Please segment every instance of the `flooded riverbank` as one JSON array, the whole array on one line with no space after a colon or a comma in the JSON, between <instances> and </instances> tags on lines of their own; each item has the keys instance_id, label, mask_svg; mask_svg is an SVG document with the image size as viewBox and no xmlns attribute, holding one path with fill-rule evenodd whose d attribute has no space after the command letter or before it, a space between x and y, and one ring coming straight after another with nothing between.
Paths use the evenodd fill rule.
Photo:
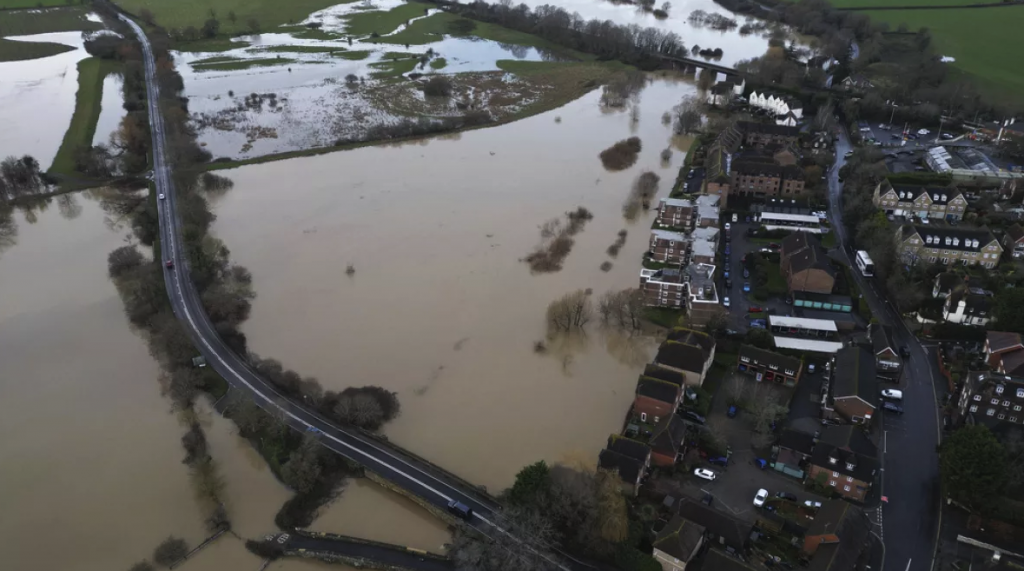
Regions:
<instances>
[{"instance_id":1,"label":"flooded riverbank","mask_svg":"<svg viewBox=\"0 0 1024 571\"><path fill-rule=\"evenodd\" d=\"M534 353L534 343L545 338L544 311L550 301L573 289L592 288L596 297L607 290L636 287L651 215L625 222L621 209L634 178L646 168L660 174L662 195L670 188L684 154L677 149L666 163L658 155L673 143L671 128L661 117L695 88L688 81L657 79L639 93L639 120L635 124L627 111L601 108L597 91L560 109L508 125L396 146L383 146L226 170L236 187L217 202L214 231L232 251L233 259L252 270L257 298L244 329L253 352L272 356L334 390L371 383L398 391L403 414L384 429L394 441L494 491L508 485L523 464L580 454L591 462L609 434L620 429L638 374L653 352L653 339L606 334L598 329L570 341L554 339L545 354ZM581 205L594 213L560 272L534 276L520 260L539 244L541 224ZM636 166L612 174L603 169L597 155L612 143L635 134L644 144ZM599 269L621 228L629 231L627 242L608 272ZM354 265L355 275L345 275L347 264Z\"/></svg>"}]
</instances>

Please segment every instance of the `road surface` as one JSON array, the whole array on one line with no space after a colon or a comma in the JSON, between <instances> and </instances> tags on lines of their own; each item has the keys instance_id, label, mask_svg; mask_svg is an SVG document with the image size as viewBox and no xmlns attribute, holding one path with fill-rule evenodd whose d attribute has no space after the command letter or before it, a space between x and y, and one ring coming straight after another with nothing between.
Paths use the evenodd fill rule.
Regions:
<instances>
[{"instance_id":1,"label":"road surface","mask_svg":"<svg viewBox=\"0 0 1024 571\"><path fill-rule=\"evenodd\" d=\"M173 262L173 267L165 269L165 284L173 310L208 363L236 390L246 392L263 409L277 411L289 426L300 431L315 432L323 445L382 477L391 483L442 510L446 510L449 501L456 500L472 508L474 516L467 523L485 535L505 533L495 522L495 512L501 509L499 504L478 489L446 476L443 472L391 445L375 439L353 429L336 426L314 412L289 401L272 385L253 371L249 364L226 345L217 333L205 312L190 275L176 211L176 195L167 158L164 122L159 110L159 88L155 73L155 61L151 45L141 28L131 20L121 15L138 37L143 48L149 118L153 142L153 176L157 192L166 198L158 201L160 235L164 258ZM593 569L590 565L575 560L565 553L559 552L562 563L550 558L552 564L562 569Z\"/></svg>"},{"instance_id":2,"label":"road surface","mask_svg":"<svg viewBox=\"0 0 1024 571\"><path fill-rule=\"evenodd\" d=\"M885 567L890 571L931 571L939 516L939 483L937 445L939 437L939 412L935 384L940 377L935 367L937 358L933 347L925 347L908 329L890 301L885 298L881 284L875 284L873 278L864 278L852 263L849 239L842 221L841 195L843 186L838 180L838 172L845 162L844 154L852 148L844 128L836 145L836 164L829 174L829 207L840 255L850 264L859 287L873 314L881 323L892 325L897 343L910 347L911 357L905 361L904 376L900 387L904 395L904 415L889 415L881 411L883 471L880 491L885 500L873 517L877 525L875 531L885 544Z\"/></svg>"}]
</instances>

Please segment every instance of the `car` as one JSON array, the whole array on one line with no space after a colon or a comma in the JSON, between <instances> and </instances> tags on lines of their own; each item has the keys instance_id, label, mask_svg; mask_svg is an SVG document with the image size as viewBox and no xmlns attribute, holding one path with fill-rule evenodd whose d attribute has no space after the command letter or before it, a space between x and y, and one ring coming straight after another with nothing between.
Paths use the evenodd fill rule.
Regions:
<instances>
[{"instance_id":1,"label":"car","mask_svg":"<svg viewBox=\"0 0 1024 571\"><path fill-rule=\"evenodd\" d=\"M922 135L926 135L930 134L930 130L926 129L927 128L923 128L919 130L918 130L917 134Z\"/></svg>"},{"instance_id":2,"label":"car","mask_svg":"<svg viewBox=\"0 0 1024 571\"><path fill-rule=\"evenodd\" d=\"M908 346L905 345L900 347L900 353L901 357L906 358L910 358L911 354L910 350Z\"/></svg>"},{"instance_id":3,"label":"car","mask_svg":"<svg viewBox=\"0 0 1024 571\"><path fill-rule=\"evenodd\" d=\"M735 418L737 416L739 408L735 405L730 405L727 411L727 417L731 418Z\"/></svg>"},{"instance_id":4,"label":"car","mask_svg":"<svg viewBox=\"0 0 1024 571\"><path fill-rule=\"evenodd\" d=\"M726 222L724 227L726 231L730 231L731 229L731 224L728 222Z\"/></svg>"},{"instance_id":5,"label":"car","mask_svg":"<svg viewBox=\"0 0 1024 571\"><path fill-rule=\"evenodd\" d=\"M731 289L732 287L732 282L730 278L726 278L725 281L726 290L727 289Z\"/></svg>"},{"instance_id":6,"label":"car","mask_svg":"<svg viewBox=\"0 0 1024 571\"><path fill-rule=\"evenodd\" d=\"M694 177L695 173L695 171L694 170L690 170L687 175L687 179L691 179Z\"/></svg>"},{"instance_id":7,"label":"car","mask_svg":"<svg viewBox=\"0 0 1024 571\"><path fill-rule=\"evenodd\" d=\"M794 502L798 501L796 496L794 494L786 492L777 492L774 496L775 498L792 501Z\"/></svg>"},{"instance_id":8,"label":"car","mask_svg":"<svg viewBox=\"0 0 1024 571\"><path fill-rule=\"evenodd\" d=\"M815 372L816 368L814 363L810 363L808 366L808 372L809 374L813 374Z\"/></svg>"},{"instance_id":9,"label":"car","mask_svg":"<svg viewBox=\"0 0 1024 571\"><path fill-rule=\"evenodd\" d=\"M897 404L887 401L882 401L882 408L887 411L897 414L903 414L903 408Z\"/></svg>"},{"instance_id":10,"label":"car","mask_svg":"<svg viewBox=\"0 0 1024 571\"><path fill-rule=\"evenodd\" d=\"M947 133L943 133L939 136L944 140L949 140L954 138L952 134Z\"/></svg>"},{"instance_id":11,"label":"car","mask_svg":"<svg viewBox=\"0 0 1024 571\"><path fill-rule=\"evenodd\" d=\"M751 306L749 307L748 308L748 313L754 314L755 313L761 313L765 311L763 307L757 306Z\"/></svg>"},{"instance_id":12,"label":"car","mask_svg":"<svg viewBox=\"0 0 1024 571\"><path fill-rule=\"evenodd\" d=\"M902 138L900 134L899 134L893 133L895 134L891 134L891 139L896 140L898 140Z\"/></svg>"},{"instance_id":13,"label":"car","mask_svg":"<svg viewBox=\"0 0 1024 571\"><path fill-rule=\"evenodd\" d=\"M762 329L766 329L766 321L763 319L756 319L750 321L750 327L755 328Z\"/></svg>"},{"instance_id":14,"label":"car","mask_svg":"<svg viewBox=\"0 0 1024 571\"><path fill-rule=\"evenodd\" d=\"M471 520L473 516L473 510L466 505L456 500L450 500L447 506L449 512L465 520Z\"/></svg>"},{"instance_id":15,"label":"car","mask_svg":"<svg viewBox=\"0 0 1024 571\"><path fill-rule=\"evenodd\" d=\"M717 477L716 473L710 470L702 468L698 468L693 471L695 476L702 479L710 481L714 481Z\"/></svg>"},{"instance_id":16,"label":"car","mask_svg":"<svg viewBox=\"0 0 1024 571\"><path fill-rule=\"evenodd\" d=\"M793 304L793 298L792 294L788 294L785 298L785 302L788 306Z\"/></svg>"},{"instance_id":17,"label":"car","mask_svg":"<svg viewBox=\"0 0 1024 571\"><path fill-rule=\"evenodd\" d=\"M751 290L749 282L744 282L743 289L743 290L745 293L749 293Z\"/></svg>"},{"instance_id":18,"label":"car","mask_svg":"<svg viewBox=\"0 0 1024 571\"><path fill-rule=\"evenodd\" d=\"M161 200L165 200L165 194L162 193L158 195L158 199Z\"/></svg>"},{"instance_id":19,"label":"car","mask_svg":"<svg viewBox=\"0 0 1024 571\"><path fill-rule=\"evenodd\" d=\"M903 396L901 390L895 389L884 389L880 391L880 395L882 398L894 400L902 400Z\"/></svg>"},{"instance_id":20,"label":"car","mask_svg":"<svg viewBox=\"0 0 1024 571\"><path fill-rule=\"evenodd\" d=\"M725 255L727 256L731 254L731 245L727 243L725 247Z\"/></svg>"},{"instance_id":21,"label":"car","mask_svg":"<svg viewBox=\"0 0 1024 571\"><path fill-rule=\"evenodd\" d=\"M683 418L699 424L705 424L706 418L695 412L687 410L683 412Z\"/></svg>"},{"instance_id":22,"label":"car","mask_svg":"<svg viewBox=\"0 0 1024 571\"><path fill-rule=\"evenodd\" d=\"M750 223L752 220L751 216L747 215L749 216L746 216L745 221L748 223Z\"/></svg>"},{"instance_id":23,"label":"car","mask_svg":"<svg viewBox=\"0 0 1024 571\"><path fill-rule=\"evenodd\" d=\"M847 151L844 155L845 158L851 157L854 153L854 151L850 150L851 151Z\"/></svg>"},{"instance_id":24,"label":"car","mask_svg":"<svg viewBox=\"0 0 1024 571\"><path fill-rule=\"evenodd\" d=\"M738 222L738 214L734 213L732 216L732 222L734 223Z\"/></svg>"},{"instance_id":25,"label":"car","mask_svg":"<svg viewBox=\"0 0 1024 571\"><path fill-rule=\"evenodd\" d=\"M878 128L884 130L888 129L888 126L883 123L878 125Z\"/></svg>"},{"instance_id":26,"label":"car","mask_svg":"<svg viewBox=\"0 0 1024 571\"><path fill-rule=\"evenodd\" d=\"M174 268L174 264L173 260L169 259L165 261L165 267L171 269L169 268Z\"/></svg>"},{"instance_id":27,"label":"car","mask_svg":"<svg viewBox=\"0 0 1024 571\"><path fill-rule=\"evenodd\" d=\"M723 306L728 308L729 306L730 308L730 300L728 296L725 296L723 299Z\"/></svg>"},{"instance_id":28,"label":"car","mask_svg":"<svg viewBox=\"0 0 1024 571\"><path fill-rule=\"evenodd\" d=\"M768 490L761 488L757 493L753 501L754 506L759 507L763 506L768 496Z\"/></svg>"},{"instance_id":29,"label":"car","mask_svg":"<svg viewBox=\"0 0 1024 571\"><path fill-rule=\"evenodd\" d=\"M822 507L822 503L817 501L809 500L804 501L804 506L815 509L819 509Z\"/></svg>"},{"instance_id":30,"label":"car","mask_svg":"<svg viewBox=\"0 0 1024 571\"><path fill-rule=\"evenodd\" d=\"M768 244L768 248L769 248L773 250L778 250L782 248L781 244L772 242Z\"/></svg>"},{"instance_id":31,"label":"car","mask_svg":"<svg viewBox=\"0 0 1024 571\"><path fill-rule=\"evenodd\" d=\"M727 457L721 456L723 457L719 457L709 458L708 462L712 464L724 467L728 466L729 461Z\"/></svg>"},{"instance_id":32,"label":"car","mask_svg":"<svg viewBox=\"0 0 1024 571\"><path fill-rule=\"evenodd\" d=\"M731 278L730 277L730 272L728 268L726 268L723 272L723 277L727 279Z\"/></svg>"},{"instance_id":33,"label":"car","mask_svg":"<svg viewBox=\"0 0 1024 571\"><path fill-rule=\"evenodd\" d=\"M760 469L766 469L768 465L768 462L764 459L755 457L753 460L753 464L759 468Z\"/></svg>"},{"instance_id":34,"label":"car","mask_svg":"<svg viewBox=\"0 0 1024 571\"><path fill-rule=\"evenodd\" d=\"M750 276L750 274L749 269L744 268L743 271L743 277L745 278L749 278Z\"/></svg>"},{"instance_id":35,"label":"car","mask_svg":"<svg viewBox=\"0 0 1024 571\"><path fill-rule=\"evenodd\" d=\"M713 502L713 497L711 494L707 493L702 497L701 502L702 503L706 504L707 506L711 506Z\"/></svg>"}]
</instances>

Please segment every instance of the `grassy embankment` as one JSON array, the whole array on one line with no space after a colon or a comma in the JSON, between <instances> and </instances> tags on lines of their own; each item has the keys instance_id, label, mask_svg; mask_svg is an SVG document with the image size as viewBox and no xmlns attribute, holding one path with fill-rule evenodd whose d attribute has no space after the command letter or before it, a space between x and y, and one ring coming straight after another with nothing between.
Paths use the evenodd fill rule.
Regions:
<instances>
[{"instance_id":1,"label":"grassy embankment","mask_svg":"<svg viewBox=\"0 0 1024 571\"><path fill-rule=\"evenodd\" d=\"M154 22L166 28L185 28L189 26L200 28L209 17L212 9L220 23L221 36L226 37L250 33L248 21L255 18L262 30L267 31L282 25L300 22L314 12L331 6L357 1L353 0L176 0L114 0L115 4L136 15L144 8L148 9L155 15ZM233 22L228 15L233 12L235 16Z\"/></svg>"},{"instance_id":2,"label":"grassy embankment","mask_svg":"<svg viewBox=\"0 0 1024 571\"><path fill-rule=\"evenodd\" d=\"M350 34L356 36L368 36L374 33L384 35L392 33L407 21L425 15L425 10L437 7L432 4L414 2L403 4L389 11L374 11L358 12L346 17L347 24L346 31ZM390 41L387 43L406 43Z\"/></svg>"},{"instance_id":3,"label":"grassy embankment","mask_svg":"<svg viewBox=\"0 0 1024 571\"><path fill-rule=\"evenodd\" d=\"M886 22L894 29L904 22L910 31L916 31L923 27L928 28L937 53L956 58L950 67L973 79L981 91L998 101L1019 102L1024 88L1024 67L1020 63L1024 57L1024 43L1018 40L1020 21L1024 20L1024 6L1016 6L972 9L894 10L866 11L872 20ZM876 0L856 0L865 4Z\"/></svg>"},{"instance_id":4,"label":"grassy embankment","mask_svg":"<svg viewBox=\"0 0 1024 571\"><path fill-rule=\"evenodd\" d=\"M0 11L0 62L26 60L51 56L75 49L68 45L46 42L27 42L3 39L6 36L18 36L57 32L98 30L104 26L95 22L91 22L86 19L87 9L78 7L48 9L44 11L34 10Z\"/></svg>"},{"instance_id":5,"label":"grassy embankment","mask_svg":"<svg viewBox=\"0 0 1024 571\"><path fill-rule=\"evenodd\" d=\"M60 174L75 175L74 154L79 147L91 146L94 138L101 107L104 80L108 74L118 72L122 69L118 62L91 57L78 62L78 88L75 109L68 129L51 166L48 172Z\"/></svg>"},{"instance_id":6,"label":"grassy embankment","mask_svg":"<svg viewBox=\"0 0 1024 571\"><path fill-rule=\"evenodd\" d=\"M198 71L222 71L241 70L259 67L266 67L290 64L297 60L278 56L271 58L262 58L246 59L227 57L214 57L196 61L189 66Z\"/></svg>"}]
</instances>

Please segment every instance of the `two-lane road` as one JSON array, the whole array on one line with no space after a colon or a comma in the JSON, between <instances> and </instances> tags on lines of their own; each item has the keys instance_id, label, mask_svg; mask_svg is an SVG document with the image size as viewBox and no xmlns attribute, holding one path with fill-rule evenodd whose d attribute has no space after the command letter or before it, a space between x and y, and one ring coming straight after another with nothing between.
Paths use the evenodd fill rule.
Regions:
<instances>
[{"instance_id":1,"label":"two-lane road","mask_svg":"<svg viewBox=\"0 0 1024 571\"><path fill-rule=\"evenodd\" d=\"M903 377L900 388L904 395L904 415L881 414L883 469L880 492L885 499L881 506L880 528L875 530L885 544L885 567L891 571L928 571L932 568L939 514L938 459L936 448L939 438L939 411L934 384L938 378L934 349L925 348L909 330L891 302L885 298L881 284L876 284L873 278L864 278L852 263L849 239L842 221L842 185L838 180L838 170L845 162L844 154L852 148L844 129L836 146L837 163L829 175L829 208L840 254L851 267L861 291L872 312L881 322L892 326L898 343L910 349L911 357L905 360Z\"/></svg>"}]
</instances>

